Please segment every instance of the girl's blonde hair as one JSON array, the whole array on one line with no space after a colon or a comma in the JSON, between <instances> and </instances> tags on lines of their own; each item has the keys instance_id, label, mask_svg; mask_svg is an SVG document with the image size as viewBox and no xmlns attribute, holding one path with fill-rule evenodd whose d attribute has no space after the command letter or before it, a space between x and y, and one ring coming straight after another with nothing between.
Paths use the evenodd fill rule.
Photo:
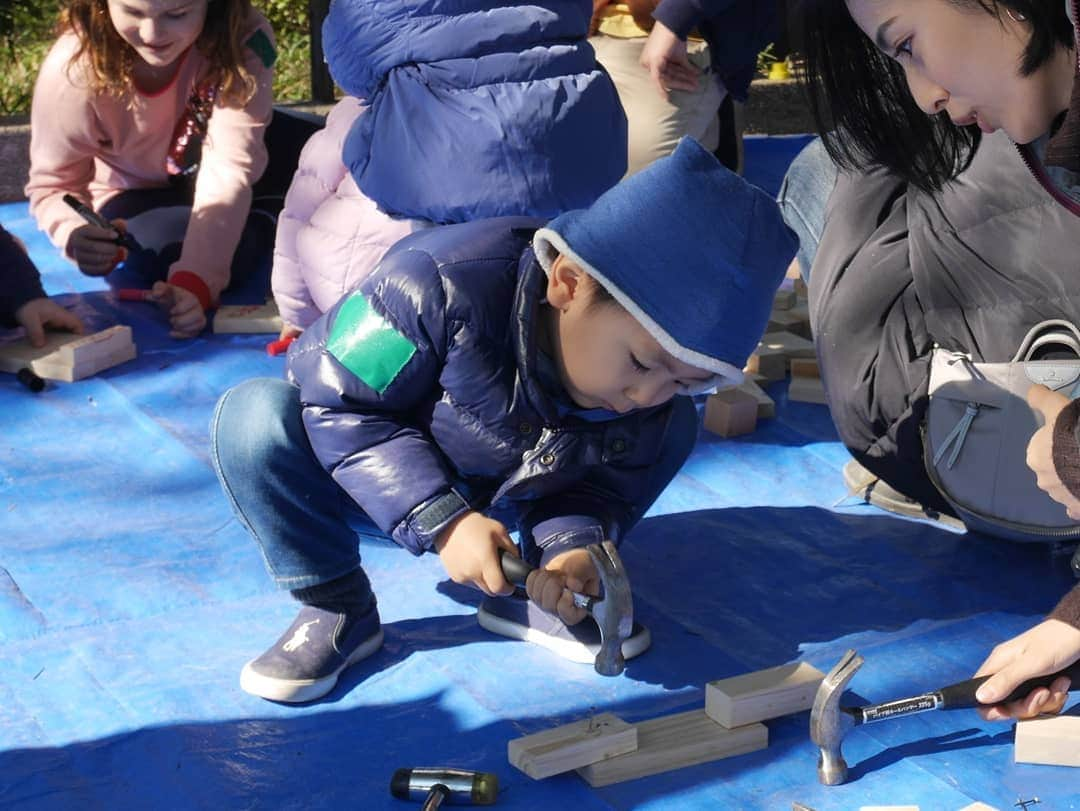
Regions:
<instances>
[{"instance_id":1,"label":"girl's blonde hair","mask_svg":"<svg viewBox=\"0 0 1080 811\"><path fill-rule=\"evenodd\" d=\"M80 44L70 64L87 55L88 75L92 91L121 96L133 90L134 49L118 35L109 14L107 0L68 0L60 15L60 31L71 30L77 35ZM217 97L225 103L242 106L250 100L257 90L255 77L245 68L243 36L246 32L252 10L251 0L209 0L203 29L195 45L207 58L210 65L209 72L202 80L217 88Z\"/></svg>"}]
</instances>

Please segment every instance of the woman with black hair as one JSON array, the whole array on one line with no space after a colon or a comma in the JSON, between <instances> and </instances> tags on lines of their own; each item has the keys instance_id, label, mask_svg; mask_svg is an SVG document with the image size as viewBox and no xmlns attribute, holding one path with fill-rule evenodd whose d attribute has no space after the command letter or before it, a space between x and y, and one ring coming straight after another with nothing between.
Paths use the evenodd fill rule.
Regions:
<instances>
[{"instance_id":1,"label":"woman with black hair","mask_svg":"<svg viewBox=\"0 0 1080 811\"><path fill-rule=\"evenodd\" d=\"M929 353L935 342L971 353L976 360L1008 360L1028 327L1054 315L1080 323L1080 200L1080 83L1075 45L1078 0L803 0L793 18L806 63L805 82L822 141L807 149L792 166L780 195L786 218L802 239L801 265L810 278L811 316L834 423L857 460L917 504L948 510L926 475L920 432L926 401ZM978 694L987 704L1002 698L1027 677L1053 672L1080 658L1080 590L1078 586L1037 626L995 648L978 673L995 675ZM1027 460L1043 489L1080 519L1080 403L1035 386L1030 401L1046 415L1048 425L1032 439ZM983 711L986 718L1022 717L1060 710L1066 700L1067 679L1012 704Z\"/></svg>"}]
</instances>

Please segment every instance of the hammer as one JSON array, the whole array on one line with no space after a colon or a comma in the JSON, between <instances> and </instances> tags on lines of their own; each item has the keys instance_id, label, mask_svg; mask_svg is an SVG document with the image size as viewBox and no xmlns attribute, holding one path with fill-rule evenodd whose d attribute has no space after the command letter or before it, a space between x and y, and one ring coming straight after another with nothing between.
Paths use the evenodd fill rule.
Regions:
<instances>
[{"instance_id":1,"label":"hammer","mask_svg":"<svg viewBox=\"0 0 1080 811\"><path fill-rule=\"evenodd\" d=\"M390 788L392 796L399 799L424 800L420 811L433 811L445 803L449 805L490 805L495 803L498 792L498 780L496 774L450 768L426 768L404 768L396 770L392 778Z\"/></svg>"},{"instance_id":2,"label":"hammer","mask_svg":"<svg viewBox=\"0 0 1080 811\"><path fill-rule=\"evenodd\" d=\"M607 676L620 675L626 667L621 645L631 634L633 626L633 605L628 576L614 544L608 540L599 544L590 544L586 548L593 560L601 585L601 595L597 597L571 592L575 605L589 613L597 623L601 636L601 644L596 656L594 666L597 673ZM514 585L524 588L528 575L534 569L519 558L503 554L501 560L503 571L508 581Z\"/></svg>"},{"instance_id":3,"label":"hammer","mask_svg":"<svg viewBox=\"0 0 1080 811\"><path fill-rule=\"evenodd\" d=\"M853 726L885 720L937 709L955 709L985 706L975 698L976 691L990 676L977 677L909 698L855 708L839 707L840 695L865 660L854 650L848 650L837 665L826 675L816 694L810 718L810 737L819 746L818 775L822 785L836 785L845 782L848 768L841 752L843 737ZM1080 660L1069 667L1054 674L1030 679L1022 683L998 703L1007 703L1023 698L1039 687L1047 687L1061 676L1068 676L1076 686L1080 686Z\"/></svg>"}]
</instances>

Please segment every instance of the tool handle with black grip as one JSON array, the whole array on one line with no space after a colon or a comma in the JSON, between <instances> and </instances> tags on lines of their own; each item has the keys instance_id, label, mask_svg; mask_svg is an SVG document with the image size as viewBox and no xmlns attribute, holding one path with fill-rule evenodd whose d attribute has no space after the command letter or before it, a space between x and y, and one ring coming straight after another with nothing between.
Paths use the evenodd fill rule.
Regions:
<instances>
[{"instance_id":1,"label":"tool handle with black grip","mask_svg":"<svg viewBox=\"0 0 1080 811\"><path fill-rule=\"evenodd\" d=\"M938 692L942 700L941 709L954 709L987 706L976 700L975 693L980 686L992 676L987 675L971 679L942 688ZM1024 681L998 704L1009 703L1023 698L1039 687L1047 687L1062 675L1069 677L1072 682L1071 689L1080 688L1080 660L1054 674L1037 677Z\"/></svg>"},{"instance_id":2,"label":"tool handle with black grip","mask_svg":"<svg viewBox=\"0 0 1080 811\"><path fill-rule=\"evenodd\" d=\"M509 582L519 588L524 589L528 576L534 569L519 557L509 554L504 550L500 550L500 560L504 575Z\"/></svg>"}]
</instances>

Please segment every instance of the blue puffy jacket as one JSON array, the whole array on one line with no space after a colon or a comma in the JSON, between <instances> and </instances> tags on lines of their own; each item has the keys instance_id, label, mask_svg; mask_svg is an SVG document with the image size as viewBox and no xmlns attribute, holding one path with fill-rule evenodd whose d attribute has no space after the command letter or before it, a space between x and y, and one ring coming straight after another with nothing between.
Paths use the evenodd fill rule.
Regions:
<instances>
[{"instance_id":1,"label":"blue puffy jacket","mask_svg":"<svg viewBox=\"0 0 1080 811\"><path fill-rule=\"evenodd\" d=\"M540 220L502 218L421 231L399 241L366 280L306 330L290 350L288 376L300 389L304 420L314 453L335 480L386 534L417 555L431 547L439 533L466 510L493 507L498 515L519 526L527 551L555 552L608 538L618 543L648 488L650 469L659 457L673 408L671 403L598 422L560 415L550 394L538 383L535 323L546 292L546 278L529 245Z\"/></svg>"},{"instance_id":2,"label":"blue puffy jacket","mask_svg":"<svg viewBox=\"0 0 1080 811\"><path fill-rule=\"evenodd\" d=\"M323 28L324 48L333 78L346 92L366 101L370 109L358 119L344 145L343 157L360 189L390 214L449 223L511 214L549 218L567 210L585 207L626 173L626 145L626 118L611 80L598 64L587 38L591 9L590 0L554 0L494 3L489 0L334 0Z\"/></svg>"}]
</instances>

